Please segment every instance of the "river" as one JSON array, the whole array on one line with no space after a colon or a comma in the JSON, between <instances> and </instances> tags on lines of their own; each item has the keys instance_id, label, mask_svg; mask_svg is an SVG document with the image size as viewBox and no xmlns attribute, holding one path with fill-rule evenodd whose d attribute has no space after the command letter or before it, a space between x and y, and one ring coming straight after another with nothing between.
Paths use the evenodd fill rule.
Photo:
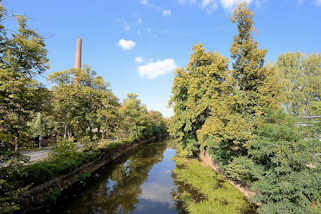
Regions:
<instances>
[{"instance_id":1,"label":"river","mask_svg":"<svg viewBox=\"0 0 321 214\"><path fill-rule=\"evenodd\" d=\"M182 214L187 213L183 207L183 202L176 197L178 190L183 186L177 187L179 182L175 181L175 176L173 170L177 167L173 158L177 152L164 142L159 142L142 146L109 165L105 169L100 171L99 178L88 186L82 192L72 199L64 202L59 202L53 210L47 212L54 213L83 214L124 214L128 213L139 214Z\"/></svg>"}]
</instances>

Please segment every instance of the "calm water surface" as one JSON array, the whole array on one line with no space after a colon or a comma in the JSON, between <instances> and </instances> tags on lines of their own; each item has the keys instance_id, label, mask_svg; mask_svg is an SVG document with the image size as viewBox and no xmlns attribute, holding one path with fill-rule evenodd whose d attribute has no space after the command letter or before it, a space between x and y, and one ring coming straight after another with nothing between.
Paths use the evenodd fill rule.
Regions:
<instances>
[{"instance_id":1,"label":"calm water surface","mask_svg":"<svg viewBox=\"0 0 321 214\"><path fill-rule=\"evenodd\" d=\"M122 214L128 213L139 214L173 214L178 213L175 202L172 198L172 192L175 191L175 185L172 176L172 171L175 167L175 162L171 159L175 154L175 150L167 147L166 143L158 143L140 147L137 151L124 157L118 162L108 166L101 176L102 178L97 183L90 186L79 196L75 200L64 205L63 210L58 213L87 214L115 214L113 213Z\"/></svg>"},{"instance_id":2,"label":"calm water surface","mask_svg":"<svg viewBox=\"0 0 321 214\"><path fill-rule=\"evenodd\" d=\"M176 193L185 191L189 192L195 196L198 196L197 192L191 190L188 185L181 184L173 181L175 176L172 172L176 166L174 161L171 159L176 153L174 149L168 147L165 141L142 146L135 150L127 154L112 164L107 165L105 169L100 170L98 178L94 183L88 186L78 194L75 193L73 199L59 201L57 205L52 209L47 211L48 213L77 214L172 214L187 214L183 207L183 201L175 197ZM252 212L243 212L246 213L254 213Z\"/></svg>"}]
</instances>

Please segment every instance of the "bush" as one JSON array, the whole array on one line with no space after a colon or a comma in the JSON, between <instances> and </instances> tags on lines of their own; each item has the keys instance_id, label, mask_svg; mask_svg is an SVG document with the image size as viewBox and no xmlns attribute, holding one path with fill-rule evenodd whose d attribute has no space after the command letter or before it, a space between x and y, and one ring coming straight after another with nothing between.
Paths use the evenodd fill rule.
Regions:
<instances>
[{"instance_id":1,"label":"bush","mask_svg":"<svg viewBox=\"0 0 321 214\"><path fill-rule=\"evenodd\" d=\"M77 146L74 142L74 139L72 138L68 138L70 139L63 139L59 141L58 141L51 154L50 158L55 159L62 159L66 157L70 157L78 155L77 154L78 147Z\"/></svg>"},{"instance_id":2,"label":"bush","mask_svg":"<svg viewBox=\"0 0 321 214\"><path fill-rule=\"evenodd\" d=\"M262 175L264 170L262 166L257 164L252 160L247 157L242 156L237 158L236 158L229 164L225 167L225 175L229 177L235 181L239 181L244 185L249 185L253 182L258 180Z\"/></svg>"},{"instance_id":3,"label":"bush","mask_svg":"<svg viewBox=\"0 0 321 214\"><path fill-rule=\"evenodd\" d=\"M210 153L219 163L224 170L227 176L234 180L239 181L244 185L247 185L257 193L252 202L260 205L258 213L278 213L295 214L321 212L320 201L321 203L321 187L320 183L321 179L321 143L317 140L312 140L308 141L306 137L308 129L296 126L295 122L297 119L293 118L281 112L267 114L256 128L253 134L255 137L250 141L245 144L246 154L238 154L224 147L224 144L208 144L213 146L208 149Z\"/></svg>"},{"instance_id":4,"label":"bush","mask_svg":"<svg viewBox=\"0 0 321 214\"><path fill-rule=\"evenodd\" d=\"M252 161L243 160L243 164L250 165L244 168L251 168L252 164L251 161L262 167L262 176L258 176L258 179L252 183L252 187L257 193L254 202L262 205L258 208L259 213L313 213L312 207L314 203L320 203L321 187L320 183L321 177L320 158L318 161L313 154L317 151L320 151L320 143L316 141L306 141L301 129L294 126L294 123L284 123L284 116L276 114L274 120L271 114L264 124L256 129L257 138L248 144L248 157ZM244 170L240 170L239 178L243 178ZM242 162L236 160L236 164L242 164ZM312 163L314 167L308 167Z\"/></svg>"},{"instance_id":5,"label":"bush","mask_svg":"<svg viewBox=\"0 0 321 214\"><path fill-rule=\"evenodd\" d=\"M44 198L44 201L49 203L54 202L56 201L61 194L61 191L55 188L54 188L50 190Z\"/></svg>"}]
</instances>

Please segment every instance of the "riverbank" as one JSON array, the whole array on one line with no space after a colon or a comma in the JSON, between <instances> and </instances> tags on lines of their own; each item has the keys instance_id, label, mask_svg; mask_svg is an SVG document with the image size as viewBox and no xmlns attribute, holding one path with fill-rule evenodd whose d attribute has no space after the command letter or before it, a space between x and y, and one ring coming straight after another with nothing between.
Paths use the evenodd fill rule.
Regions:
<instances>
[{"instance_id":1,"label":"riverbank","mask_svg":"<svg viewBox=\"0 0 321 214\"><path fill-rule=\"evenodd\" d=\"M184 154L184 152L178 149L178 153L174 159L177 166L173 172L175 176L175 182L178 187L175 197L183 204L185 209L191 214L208 213L233 214L256 214L256 207L249 203L243 192L241 191L229 182L219 173L215 171L203 162L196 159L187 159Z\"/></svg>"},{"instance_id":2,"label":"riverbank","mask_svg":"<svg viewBox=\"0 0 321 214\"><path fill-rule=\"evenodd\" d=\"M22 193L12 199L20 208L16 213L30 213L48 206L53 203L62 196L65 190L70 189L78 183L83 183L95 174L96 171L128 152L140 146L153 142L157 139L153 137L151 138L139 141L137 140L132 142L128 141L108 143L105 144L95 150L84 152L75 152L59 157L52 157L47 160L42 161L26 166L20 169L20 173L16 172L12 177L10 185L15 189L29 188L26 190L22 191Z\"/></svg>"},{"instance_id":3,"label":"riverbank","mask_svg":"<svg viewBox=\"0 0 321 214\"><path fill-rule=\"evenodd\" d=\"M97 170L115 160L121 156L129 151L134 149L142 145L153 142L157 138L151 138L142 141L126 142L121 144L117 144L114 148L107 150L103 148L100 152L96 154L96 159L82 165L71 172L67 174L56 177L44 183L34 187L27 192L23 197L23 204L25 208L25 213L29 213L42 208L49 205L42 202L48 203L53 202L58 199L63 191L73 187L77 182L83 182L94 174Z\"/></svg>"},{"instance_id":4,"label":"riverbank","mask_svg":"<svg viewBox=\"0 0 321 214\"><path fill-rule=\"evenodd\" d=\"M171 159L175 154L175 150L167 146L167 141L156 141L158 142L149 143L129 151L124 155L99 170L95 173L99 174L99 177L93 176L94 180L86 185L86 187L78 190L73 188L69 199L58 200L56 205L47 211L48 214L52 213L67 214L77 214L100 213L108 214L121 213L150 214L148 213L159 214L176 214L176 206L171 194L175 186L171 173L175 166L175 162Z\"/></svg>"},{"instance_id":5,"label":"riverbank","mask_svg":"<svg viewBox=\"0 0 321 214\"><path fill-rule=\"evenodd\" d=\"M137 147L127 152L116 160L111 162L98 170L85 182L85 189L81 181L67 191L63 191L56 204L45 210L46 213L73 214L103 213L107 214L122 213L149 214L185 214L189 213L194 214L206 213L245 214L250 214L255 213L255 208L250 205L240 191L224 180L224 178L208 167L203 166L197 159L186 159L180 152L179 148L174 149L170 141L160 142L148 143L141 147ZM44 213L40 211L33 214Z\"/></svg>"},{"instance_id":6,"label":"riverbank","mask_svg":"<svg viewBox=\"0 0 321 214\"><path fill-rule=\"evenodd\" d=\"M241 192L242 192L244 196L248 199L250 199L250 197L254 197L256 193L254 191L248 190L250 189L246 186L242 185L241 184L230 179L224 175L224 171L219 168L218 164L214 163L207 151L201 151L199 155L199 159L202 164L211 168L217 173L221 175L224 179L224 180L228 182L236 188Z\"/></svg>"}]
</instances>

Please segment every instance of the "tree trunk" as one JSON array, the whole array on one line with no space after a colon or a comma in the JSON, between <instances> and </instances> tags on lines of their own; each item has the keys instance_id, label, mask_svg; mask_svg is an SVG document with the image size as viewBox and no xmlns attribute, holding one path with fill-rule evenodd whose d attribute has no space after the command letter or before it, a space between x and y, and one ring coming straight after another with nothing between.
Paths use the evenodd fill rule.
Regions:
<instances>
[{"instance_id":1,"label":"tree trunk","mask_svg":"<svg viewBox=\"0 0 321 214\"><path fill-rule=\"evenodd\" d=\"M43 137L41 134L39 137L39 149L43 148L42 147L42 143Z\"/></svg>"},{"instance_id":2,"label":"tree trunk","mask_svg":"<svg viewBox=\"0 0 321 214\"><path fill-rule=\"evenodd\" d=\"M43 136L42 135L42 126L40 129L39 143L39 149L41 149L42 145Z\"/></svg>"},{"instance_id":3,"label":"tree trunk","mask_svg":"<svg viewBox=\"0 0 321 214\"><path fill-rule=\"evenodd\" d=\"M15 152L19 151L18 150L18 137L15 137Z\"/></svg>"},{"instance_id":4,"label":"tree trunk","mask_svg":"<svg viewBox=\"0 0 321 214\"><path fill-rule=\"evenodd\" d=\"M67 136L67 127L65 123L64 125L64 136L65 140Z\"/></svg>"}]
</instances>

